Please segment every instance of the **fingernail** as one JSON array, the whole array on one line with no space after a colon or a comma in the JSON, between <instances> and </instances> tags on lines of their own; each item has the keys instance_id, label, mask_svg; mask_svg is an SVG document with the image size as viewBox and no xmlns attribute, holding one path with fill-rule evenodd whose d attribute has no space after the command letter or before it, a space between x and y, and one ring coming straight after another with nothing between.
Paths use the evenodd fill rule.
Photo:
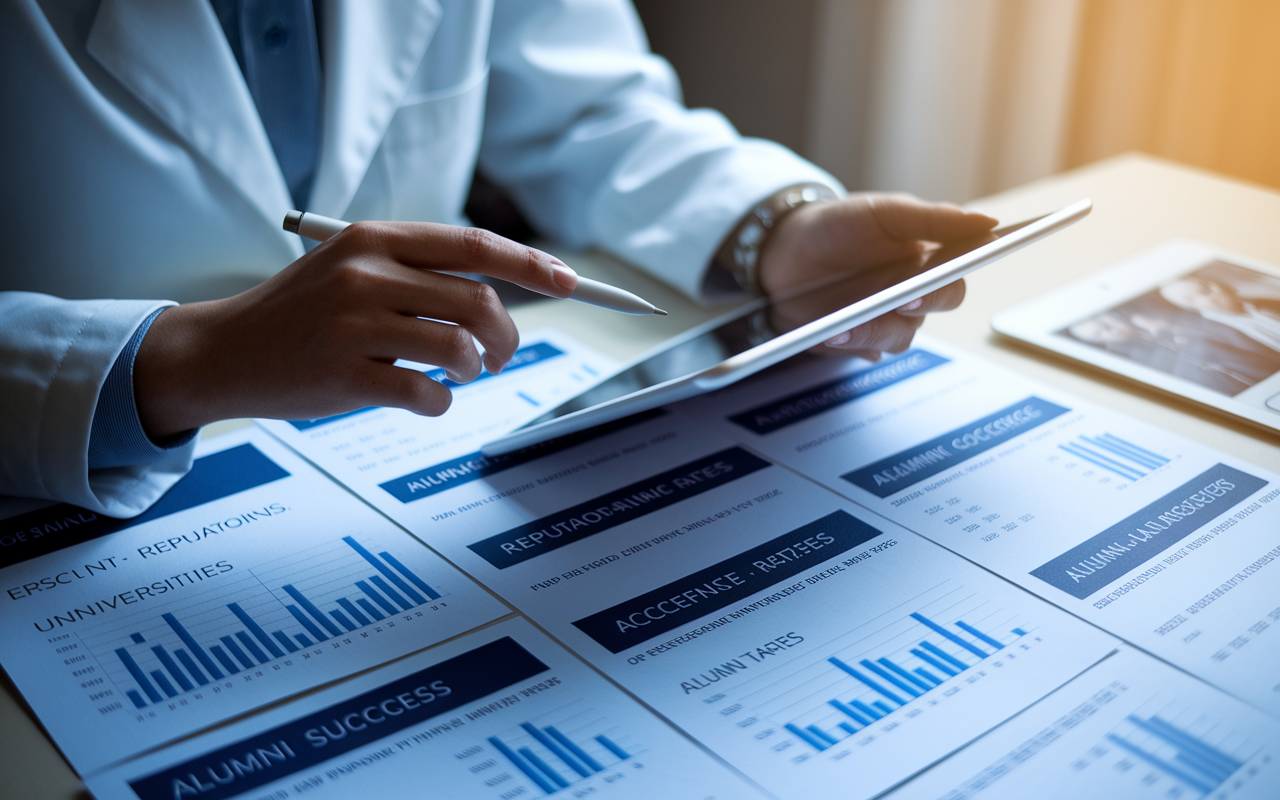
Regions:
<instances>
[{"instance_id":1,"label":"fingernail","mask_svg":"<svg viewBox=\"0 0 1280 800\"><path fill-rule=\"evenodd\" d=\"M552 261L553 278L554 282L562 288L571 291L576 288L578 280L577 273L566 265L556 259Z\"/></svg>"},{"instance_id":2,"label":"fingernail","mask_svg":"<svg viewBox=\"0 0 1280 800\"><path fill-rule=\"evenodd\" d=\"M843 332L827 340L825 344L832 347L838 347L845 344L850 340L851 336L850 332Z\"/></svg>"},{"instance_id":3,"label":"fingernail","mask_svg":"<svg viewBox=\"0 0 1280 800\"><path fill-rule=\"evenodd\" d=\"M905 304L898 309L901 311L913 311L923 307L923 298L918 298Z\"/></svg>"}]
</instances>

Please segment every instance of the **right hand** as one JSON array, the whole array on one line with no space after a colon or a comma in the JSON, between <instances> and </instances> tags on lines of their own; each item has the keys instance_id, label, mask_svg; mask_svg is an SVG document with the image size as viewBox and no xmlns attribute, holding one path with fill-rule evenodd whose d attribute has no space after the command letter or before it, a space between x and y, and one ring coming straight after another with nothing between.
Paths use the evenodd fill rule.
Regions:
<instances>
[{"instance_id":1,"label":"right hand","mask_svg":"<svg viewBox=\"0 0 1280 800\"><path fill-rule=\"evenodd\" d=\"M158 316L141 344L134 366L135 398L145 432L155 441L217 420L240 417L312 419L370 406L393 406L432 416L444 413L453 399L447 388L418 371L393 366L397 358L443 367L452 381L474 381L484 367L496 374L506 365L520 344L517 329L490 286L440 271L480 273L553 297L566 298L577 285L577 274L552 256L478 229L427 223L373 222L353 224L255 288L226 299L168 307ZM472 337L485 347L482 360Z\"/></svg>"}]
</instances>

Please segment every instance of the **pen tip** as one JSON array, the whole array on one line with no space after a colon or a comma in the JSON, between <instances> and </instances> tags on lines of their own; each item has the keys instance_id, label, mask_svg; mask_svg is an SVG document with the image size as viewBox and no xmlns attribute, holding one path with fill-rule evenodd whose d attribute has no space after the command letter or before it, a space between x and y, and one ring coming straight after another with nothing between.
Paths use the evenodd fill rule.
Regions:
<instances>
[{"instance_id":1,"label":"pen tip","mask_svg":"<svg viewBox=\"0 0 1280 800\"><path fill-rule=\"evenodd\" d=\"M655 307L653 313L653 314L657 315L666 316L669 314L666 311Z\"/></svg>"}]
</instances>

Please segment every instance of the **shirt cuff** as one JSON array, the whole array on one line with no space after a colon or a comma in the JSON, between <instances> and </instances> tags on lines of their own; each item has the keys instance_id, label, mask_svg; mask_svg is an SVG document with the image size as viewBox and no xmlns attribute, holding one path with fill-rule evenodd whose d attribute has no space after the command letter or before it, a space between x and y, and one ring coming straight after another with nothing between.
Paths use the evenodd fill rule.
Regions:
<instances>
[{"instance_id":1,"label":"shirt cuff","mask_svg":"<svg viewBox=\"0 0 1280 800\"><path fill-rule=\"evenodd\" d=\"M116 359L99 392L92 423L88 451L88 468L92 470L143 464L158 460L173 450L188 444L199 433L197 428L167 438L158 443L152 441L143 429L136 405L133 386L133 368L135 359L146 334L155 319L165 309L161 308L149 315L139 326Z\"/></svg>"}]
</instances>

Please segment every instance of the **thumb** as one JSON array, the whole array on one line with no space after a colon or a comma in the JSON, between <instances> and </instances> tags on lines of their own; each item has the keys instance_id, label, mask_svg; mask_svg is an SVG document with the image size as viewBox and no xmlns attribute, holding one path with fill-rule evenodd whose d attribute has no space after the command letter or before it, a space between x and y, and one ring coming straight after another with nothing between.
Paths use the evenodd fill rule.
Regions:
<instances>
[{"instance_id":1,"label":"thumb","mask_svg":"<svg viewBox=\"0 0 1280 800\"><path fill-rule=\"evenodd\" d=\"M901 241L921 240L939 242L968 238L982 234L995 226L998 220L985 214L966 210L951 204L929 203L909 195L885 195L871 198L870 209L877 223L889 238Z\"/></svg>"}]
</instances>

